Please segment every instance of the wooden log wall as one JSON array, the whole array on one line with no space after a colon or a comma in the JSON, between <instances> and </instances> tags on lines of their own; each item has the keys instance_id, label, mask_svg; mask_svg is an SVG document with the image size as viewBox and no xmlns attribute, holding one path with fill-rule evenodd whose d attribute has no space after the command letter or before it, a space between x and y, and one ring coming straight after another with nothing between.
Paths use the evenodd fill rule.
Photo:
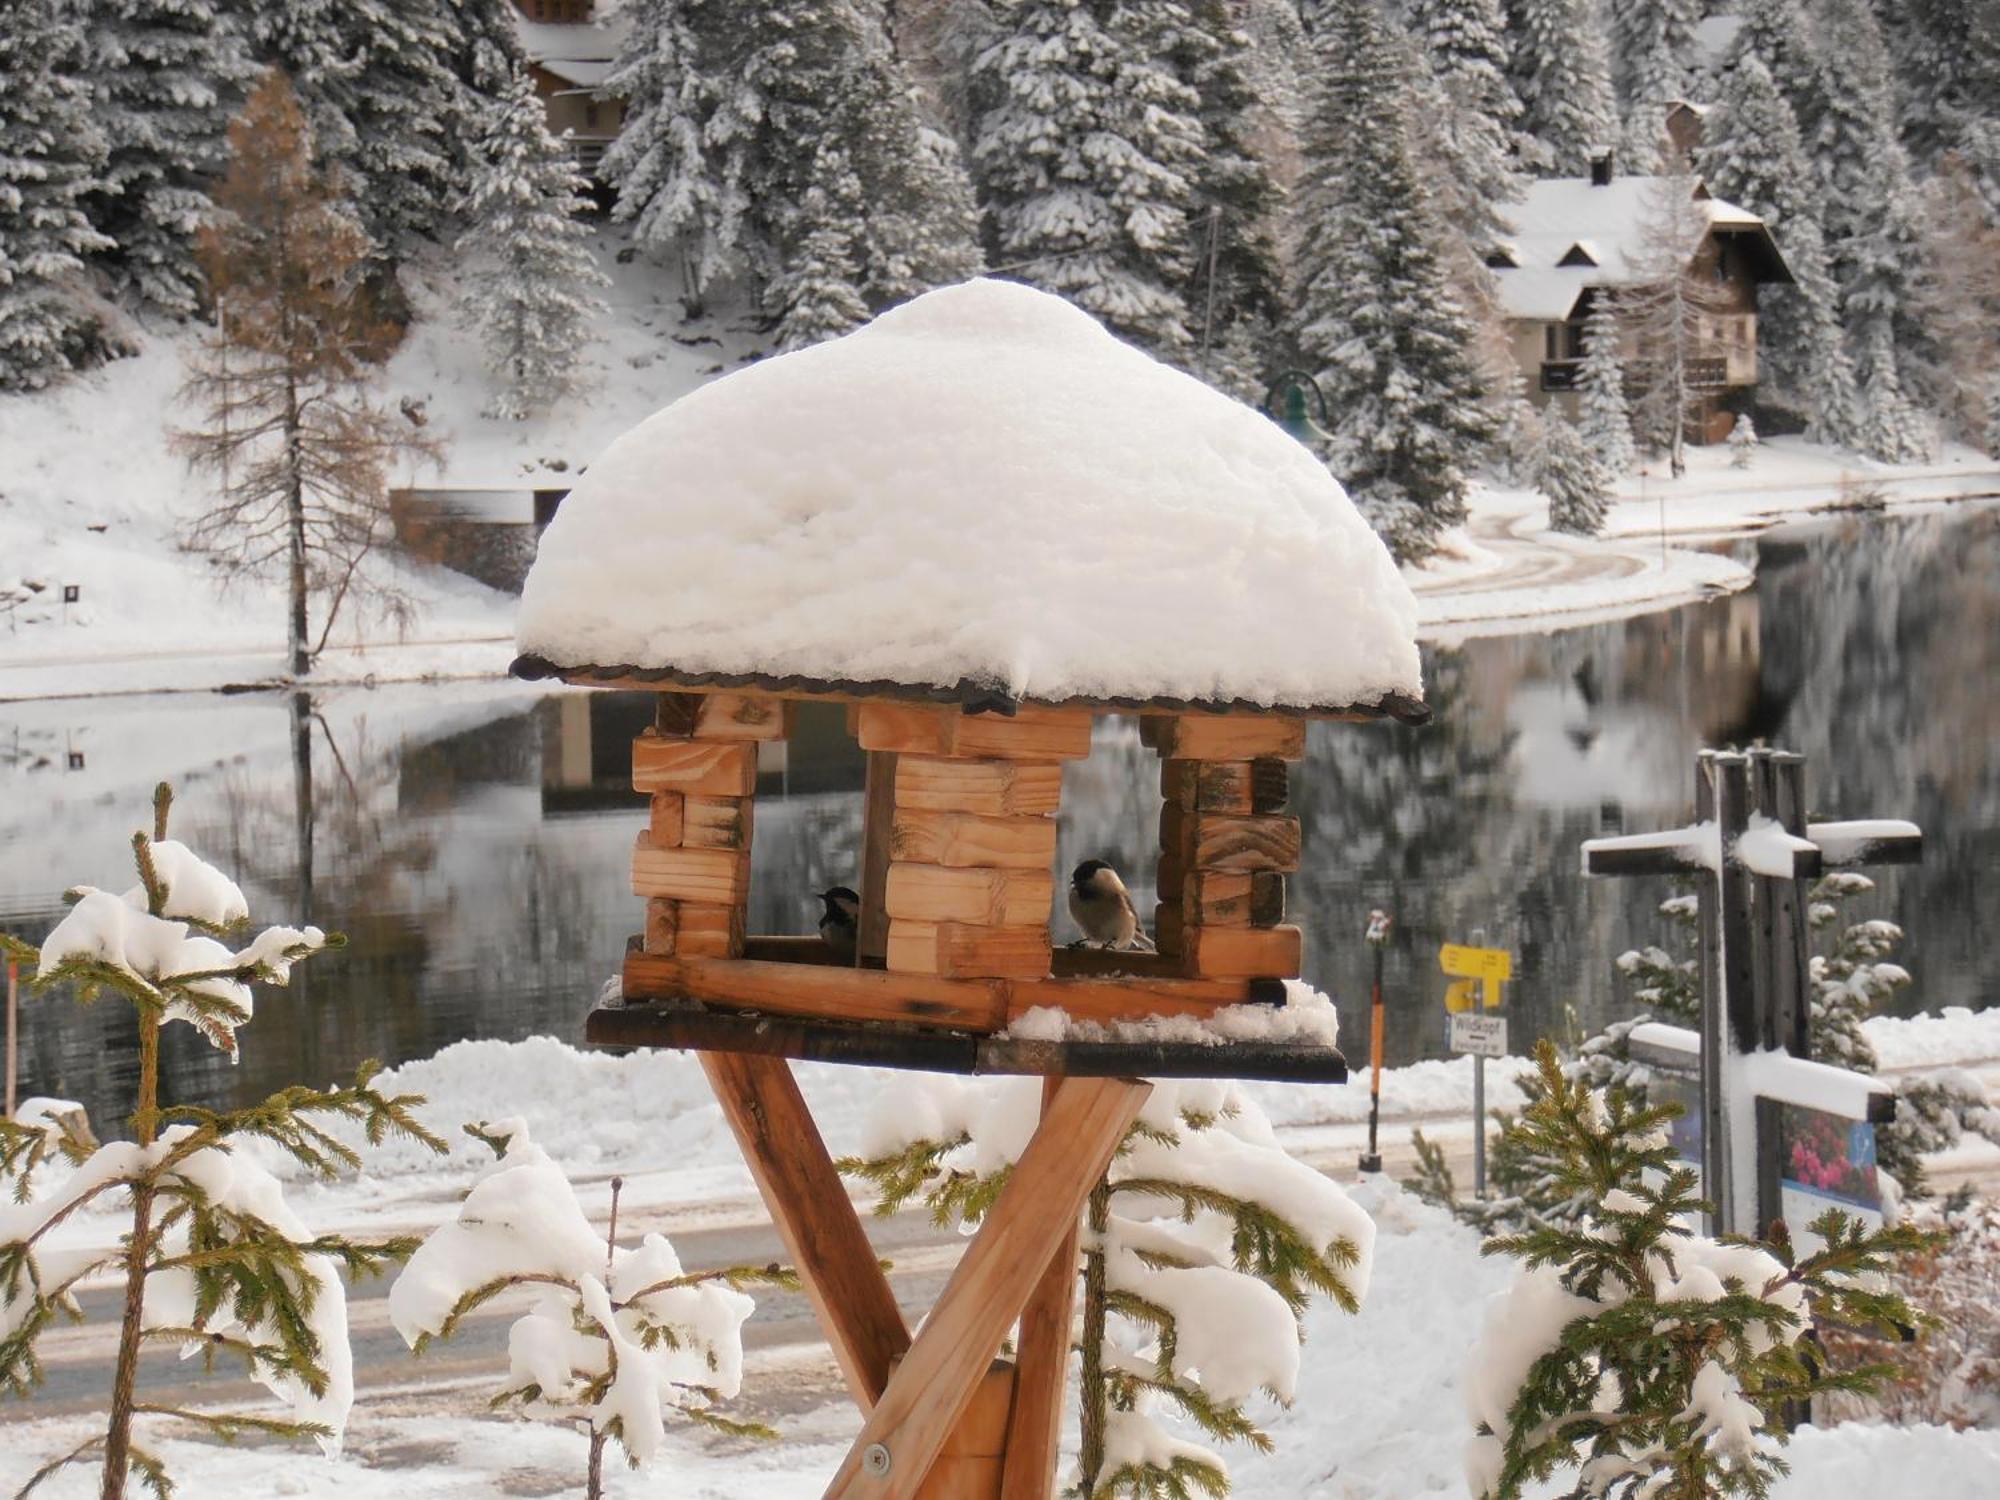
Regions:
<instances>
[{"instance_id":1,"label":"wooden log wall","mask_svg":"<svg viewBox=\"0 0 2000 1500\"><path fill-rule=\"evenodd\" d=\"M743 956L759 743L787 736L790 710L783 701L759 694L660 694L655 725L633 742L633 786L651 798L650 826L638 836L632 860L632 889L648 903L642 950L649 954L697 958L738 958Z\"/></svg>"},{"instance_id":2,"label":"wooden log wall","mask_svg":"<svg viewBox=\"0 0 2000 1500\"><path fill-rule=\"evenodd\" d=\"M863 892L864 932L874 899L886 917L884 964L893 973L951 978L1042 978L1050 971L1056 825L1063 760L1085 757L1090 747L1091 715L1083 710L1025 709L1013 717L966 714L955 708L864 702L851 716L858 741L871 758L869 878Z\"/></svg>"},{"instance_id":3,"label":"wooden log wall","mask_svg":"<svg viewBox=\"0 0 2000 1500\"><path fill-rule=\"evenodd\" d=\"M1285 923L1285 875L1299 869L1301 846L1300 822L1287 814L1288 764L1304 755L1304 721L1214 715L1161 715L1142 719L1142 738L1162 756L1160 840L1155 931L1159 951L1189 976L1207 978L1296 977L1303 961L1301 929Z\"/></svg>"}]
</instances>

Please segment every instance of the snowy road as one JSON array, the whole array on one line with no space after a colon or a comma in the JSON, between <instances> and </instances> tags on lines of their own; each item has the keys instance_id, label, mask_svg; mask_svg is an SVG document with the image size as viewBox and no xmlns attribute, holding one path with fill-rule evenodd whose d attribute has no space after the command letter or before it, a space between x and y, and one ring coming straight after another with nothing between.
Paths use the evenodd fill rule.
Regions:
<instances>
[{"instance_id":1,"label":"snowy road","mask_svg":"<svg viewBox=\"0 0 2000 1500\"><path fill-rule=\"evenodd\" d=\"M351 1288L350 1322L357 1390L363 1400L390 1403L398 1413L470 1409L498 1390L507 1366L506 1332L526 1298L498 1299L468 1318L453 1339L414 1358L388 1321L385 1279ZM839 1373L801 1294L759 1288L757 1313L745 1327L747 1415L777 1422L816 1409L840 1393ZM644 1204L639 1181L630 1185L621 1217L621 1240L657 1231L668 1234L689 1269L782 1261L784 1250L753 1199ZM42 1342L46 1379L33 1398L15 1409L26 1418L69 1417L98 1410L108 1387L117 1329L117 1289L102 1285L82 1294L85 1323L53 1330ZM937 1229L921 1211L868 1220L870 1238L886 1260L899 1302L914 1323L935 1301L966 1242L956 1231ZM266 1393L224 1364L211 1371L155 1348L142 1361L140 1381L144 1399L207 1409L238 1403L254 1409L268 1403ZM1464 1114L1385 1118L1378 1136L1387 1175L1398 1180L1413 1168L1412 1126L1442 1146L1461 1193L1471 1186L1471 1122ZM1284 1127L1280 1134L1294 1154L1340 1181L1352 1181L1366 1137L1366 1125L1344 1122ZM1932 1159L1933 1185L1941 1192L1965 1182L1984 1195L2000 1194L2000 1149L1979 1142ZM1972 1065L1991 1091L2000 1092L2000 1058ZM406 1202L395 1216L400 1228L415 1205ZM376 1219L368 1227L378 1234L388 1227Z\"/></svg>"}]
</instances>

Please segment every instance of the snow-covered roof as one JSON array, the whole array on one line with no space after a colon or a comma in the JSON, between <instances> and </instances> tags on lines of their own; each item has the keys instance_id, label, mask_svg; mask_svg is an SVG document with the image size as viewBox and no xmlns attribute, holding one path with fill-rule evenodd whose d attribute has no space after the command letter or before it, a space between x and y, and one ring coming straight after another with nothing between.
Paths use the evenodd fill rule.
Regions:
<instances>
[{"instance_id":1,"label":"snow-covered roof","mask_svg":"<svg viewBox=\"0 0 2000 1500\"><path fill-rule=\"evenodd\" d=\"M614 65L611 60L544 59L539 63L546 71L585 90L593 90L602 84Z\"/></svg>"},{"instance_id":2,"label":"snow-covered roof","mask_svg":"<svg viewBox=\"0 0 2000 1500\"><path fill-rule=\"evenodd\" d=\"M1322 463L1264 416L1130 347L1062 299L1011 282L977 280L928 293L842 338L752 365L690 393L619 438L583 473L544 535L524 592L517 633L524 675L597 669L590 674L953 698L1334 708L1375 705L1403 717L1422 717L1415 600L1385 549Z\"/></svg>"},{"instance_id":3,"label":"snow-covered roof","mask_svg":"<svg viewBox=\"0 0 2000 1500\"><path fill-rule=\"evenodd\" d=\"M558 23L531 21L517 10L514 14L516 33L524 53L530 60L548 66L551 62L572 61L610 61L616 56L630 27L630 19L619 9L588 22Z\"/></svg>"},{"instance_id":4,"label":"snow-covered roof","mask_svg":"<svg viewBox=\"0 0 2000 1500\"><path fill-rule=\"evenodd\" d=\"M1523 198L1507 210L1514 231L1505 245L1516 266L1494 269L1504 315L1516 320L1561 321L1569 317L1584 289L1597 286L1630 286L1638 280L1646 257L1646 229L1653 194L1666 179L1632 174L1599 186L1587 178L1544 179L1530 184ZM1767 249L1770 274L1760 279L1790 279L1761 217L1697 190L1696 206L1714 230L1752 235ZM1561 264L1579 246L1597 264Z\"/></svg>"}]
</instances>

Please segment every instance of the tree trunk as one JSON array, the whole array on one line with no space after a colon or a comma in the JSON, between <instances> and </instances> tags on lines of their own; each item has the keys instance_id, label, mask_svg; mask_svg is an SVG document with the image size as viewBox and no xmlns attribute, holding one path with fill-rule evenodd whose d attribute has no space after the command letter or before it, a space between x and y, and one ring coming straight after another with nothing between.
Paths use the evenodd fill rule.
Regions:
<instances>
[{"instance_id":1,"label":"tree trunk","mask_svg":"<svg viewBox=\"0 0 2000 1500\"><path fill-rule=\"evenodd\" d=\"M589 1443L586 1500L603 1500L603 1456L607 1436L593 1423L589 1428Z\"/></svg>"},{"instance_id":2,"label":"tree trunk","mask_svg":"<svg viewBox=\"0 0 2000 1500\"><path fill-rule=\"evenodd\" d=\"M1108 1184L1101 1181L1088 1199L1087 1218L1092 1247L1084 1257L1083 1320L1081 1335L1079 1494L1086 1500L1095 1494L1105 1452L1105 1428L1109 1395L1102 1365L1107 1316L1107 1283L1103 1239L1108 1230L1110 1193Z\"/></svg>"},{"instance_id":3,"label":"tree trunk","mask_svg":"<svg viewBox=\"0 0 2000 1500\"><path fill-rule=\"evenodd\" d=\"M129 1468L138 1358L141 1350L145 1283L152 1238L151 1211L155 1191L150 1184L135 1185L132 1196L133 1225L125 1256L125 1295L106 1435L101 1500L124 1500ZM148 1015L140 1017L139 1103L132 1120L136 1139L141 1146L151 1146L155 1137L159 1054L159 1020Z\"/></svg>"},{"instance_id":4,"label":"tree trunk","mask_svg":"<svg viewBox=\"0 0 2000 1500\"><path fill-rule=\"evenodd\" d=\"M307 586L305 515L302 487L294 458L292 465L293 471L287 489L287 517L289 537L289 650L292 676L299 678L309 674L311 663L308 649ZM295 425L287 419L286 443L295 449L298 438Z\"/></svg>"}]
</instances>

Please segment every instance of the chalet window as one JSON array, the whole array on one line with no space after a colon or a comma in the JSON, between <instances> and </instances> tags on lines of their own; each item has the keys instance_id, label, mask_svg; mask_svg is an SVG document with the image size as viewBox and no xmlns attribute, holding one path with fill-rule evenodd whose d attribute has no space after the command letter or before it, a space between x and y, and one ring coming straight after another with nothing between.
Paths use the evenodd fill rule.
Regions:
<instances>
[{"instance_id":1,"label":"chalet window","mask_svg":"<svg viewBox=\"0 0 2000 1500\"><path fill-rule=\"evenodd\" d=\"M593 101L586 101L584 108L585 125L587 129L596 130L599 125L599 105Z\"/></svg>"}]
</instances>

